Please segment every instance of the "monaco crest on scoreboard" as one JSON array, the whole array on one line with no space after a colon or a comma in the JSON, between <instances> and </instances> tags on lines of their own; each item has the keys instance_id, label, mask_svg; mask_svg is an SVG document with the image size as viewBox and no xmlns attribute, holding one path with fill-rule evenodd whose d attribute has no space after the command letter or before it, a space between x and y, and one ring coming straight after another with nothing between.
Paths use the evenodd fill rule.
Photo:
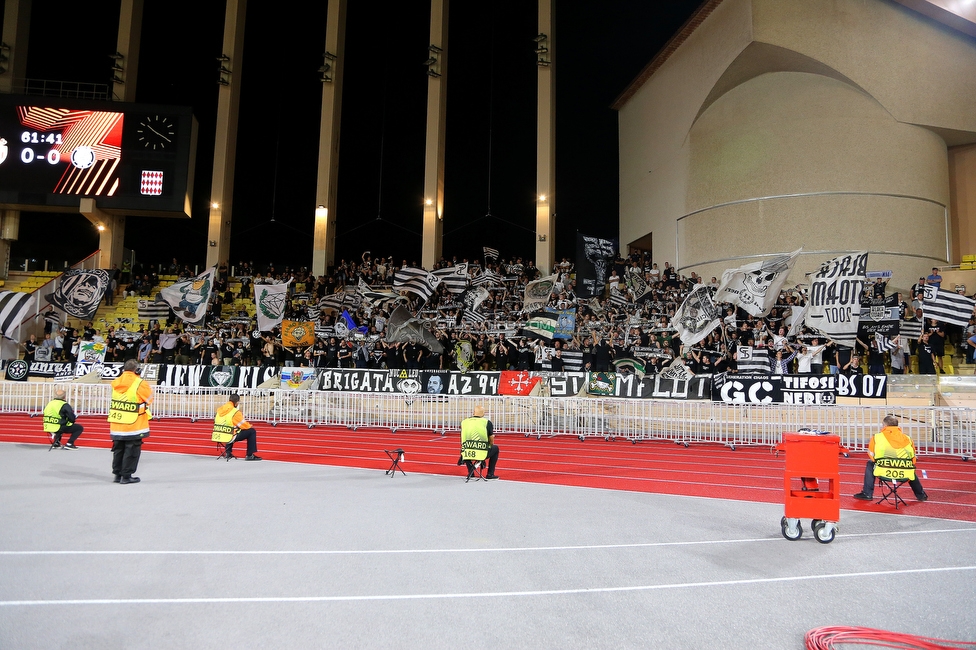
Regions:
<instances>
[{"instance_id":1,"label":"monaco crest on scoreboard","mask_svg":"<svg viewBox=\"0 0 976 650\"><path fill-rule=\"evenodd\" d=\"M157 196L162 194L164 172L160 171L154 171L142 170L140 192L143 195Z\"/></svg>"}]
</instances>

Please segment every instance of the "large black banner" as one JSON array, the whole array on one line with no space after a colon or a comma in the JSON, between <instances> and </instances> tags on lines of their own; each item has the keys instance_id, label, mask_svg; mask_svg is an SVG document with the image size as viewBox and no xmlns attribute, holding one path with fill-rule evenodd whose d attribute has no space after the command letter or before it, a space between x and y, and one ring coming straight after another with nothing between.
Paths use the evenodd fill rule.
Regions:
<instances>
[{"instance_id":1,"label":"large black banner","mask_svg":"<svg viewBox=\"0 0 976 650\"><path fill-rule=\"evenodd\" d=\"M253 389L278 375L278 369L274 367L184 365L159 364L158 369L157 385L162 386L197 388L224 388L231 389L242 388Z\"/></svg>"},{"instance_id":2,"label":"large black banner","mask_svg":"<svg viewBox=\"0 0 976 650\"><path fill-rule=\"evenodd\" d=\"M848 377L842 375L838 376L837 395L841 397L874 398L886 398L887 394L887 376L883 375L859 375Z\"/></svg>"},{"instance_id":3,"label":"large black banner","mask_svg":"<svg viewBox=\"0 0 976 650\"><path fill-rule=\"evenodd\" d=\"M713 401L735 404L759 404L782 403L783 399L782 385L783 376L779 375L757 374L734 374L720 373L713 376L711 396Z\"/></svg>"},{"instance_id":4,"label":"large black banner","mask_svg":"<svg viewBox=\"0 0 976 650\"><path fill-rule=\"evenodd\" d=\"M900 317L900 310L896 294L886 298L872 299L869 303L861 305L860 319L858 326L858 336L867 344L867 334L873 333L880 334L890 338L899 333Z\"/></svg>"},{"instance_id":5,"label":"large black banner","mask_svg":"<svg viewBox=\"0 0 976 650\"><path fill-rule=\"evenodd\" d=\"M782 375L782 400L784 404L794 404L815 405L834 404L836 400L837 382L839 377L835 375L822 375Z\"/></svg>"},{"instance_id":6,"label":"large black banner","mask_svg":"<svg viewBox=\"0 0 976 650\"><path fill-rule=\"evenodd\" d=\"M586 236L577 232L577 253L575 263L577 285L575 290L577 297L586 298L603 295L606 283L612 272L612 264L617 254L617 241Z\"/></svg>"},{"instance_id":7,"label":"large black banner","mask_svg":"<svg viewBox=\"0 0 976 650\"><path fill-rule=\"evenodd\" d=\"M498 391L499 372L475 372L463 373L439 371L374 370L360 369L321 369L315 385L317 390L330 391L377 393L385 393L481 396L496 395Z\"/></svg>"},{"instance_id":8,"label":"large black banner","mask_svg":"<svg viewBox=\"0 0 976 650\"><path fill-rule=\"evenodd\" d=\"M735 404L769 404L828 405L836 403L837 397L886 398L887 376L858 375L851 377L840 375L745 375L720 373L713 377L711 394L713 401Z\"/></svg>"}]
</instances>

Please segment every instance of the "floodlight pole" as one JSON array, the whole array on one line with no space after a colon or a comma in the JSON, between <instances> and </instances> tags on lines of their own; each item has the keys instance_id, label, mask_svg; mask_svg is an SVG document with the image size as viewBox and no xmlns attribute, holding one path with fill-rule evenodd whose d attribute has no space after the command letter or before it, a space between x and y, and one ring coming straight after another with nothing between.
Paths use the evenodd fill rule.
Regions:
<instances>
[{"instance_id":1,"label":"floodlight pole","mask_svg":"<svg viewBox=\"0 0 976 650\"><path fill-rule=\"evenodd\" d=\"M430 270L442 255L444 200L444 169L446 134L446 97L448 38L448 20L449 0L431 0L430 45L428 52L428 93L423 211L422 266Z\"/></svg>"},{"instance_id":2,"label":"floodlight pole","mask_svg":"<svg viewBox=\"0 0 976 650\"><path fill-rule=\"evenodd\" d=\"M120 8L118 37L117 42L117 53L114 58L111 99L129 102L136 102L136 93L144 0L122 0Z\"/></svg>"},{"instance_id":3,"label":"floodlight pole","mask_svg":"<svg viewBox=\"0 0 976 650\"><path fill-rule=\"evenodd\" d=\"M320 139L319 143L312 262L312 273L316 276L325 275L328 268L334 265L337 215L337 185L341 116L346 10L347 0L331 0L328 4L325 49L320 76L322 87L322 101L320 119Z\"/></svg>"},{"instance_id":4,"label":"floodlight pole","mask_svg":"<svg viewBox=\"0 0 976 650\"><path fill-rule=\"evenodd\" d=\"M246 5L246 0L226 0L226 6L222 54L217 66L220 72L217 76L218 92L217 118L211 193L206 267L210 267L229 260L236 149L237 125L240 100Z\"/></svg>"},{"instance_id":5,"label":"floodlight pole","mask_svg":"<svg viewBox=\"0 0 976 650\"><path fill-rule=\"evenodd\" d=\"M538 0L537 74L537 177L535 264L544 277L551 272L554 259L555 208L555 80L553 0Z\"/></svg>"}]
</instances>

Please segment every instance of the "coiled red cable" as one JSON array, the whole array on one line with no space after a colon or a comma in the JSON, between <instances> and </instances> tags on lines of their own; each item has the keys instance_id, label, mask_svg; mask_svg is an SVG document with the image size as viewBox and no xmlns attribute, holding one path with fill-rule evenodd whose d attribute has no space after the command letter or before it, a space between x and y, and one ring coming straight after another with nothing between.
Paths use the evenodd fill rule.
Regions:
<instances>
[{"instance_id":1,"label":"coiled red cable","mask_svg":"<svg viewBox=\"0 0 976 650\"><path fill-rule=\"evenodd\" d=\"M956 641L924 637L863 627L825 626L808 631L805 636L806 650L835 650L838 644L852 645L856 644L907 650L956 650L976 648L976 642Z\"/></svg>"}]
</instances>

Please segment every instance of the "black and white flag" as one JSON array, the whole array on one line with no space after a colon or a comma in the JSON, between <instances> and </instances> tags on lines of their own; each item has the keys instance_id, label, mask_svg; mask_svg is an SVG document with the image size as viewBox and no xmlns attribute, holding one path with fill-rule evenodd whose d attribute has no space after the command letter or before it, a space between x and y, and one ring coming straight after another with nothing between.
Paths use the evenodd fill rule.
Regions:
<instances>
[{"instance_id":1,"label":"black and white flag","mask_svg":"<svg viewBox=\"0 0 976 650\"><path fill-rule=\"evenodd\" d=\"M577 279L576 294L580 297L585 298L603 295L613 260L616 258L618 246L616 240L610 240L587 236L577 233L577 253L575 264Z\"/></svg>"},{"instance_id":2,"label":"black and white flag","mask_svg":"<svg viewBox=\"0 0 976 650\"><path fill-rule=\"evenodd\" d=\"M357 287L358 293L367 301L373 304L382 304L386 302L400 300L402 297L397 294L390 292L375 291L360 277Z\"/></svg>"},{"instance_id":3,"label":"black and white flag","mask_svg":"<svg viewBox=\"0 0 976 650\"><path fill-rule=\"evenodd\" d=\"M810 278L809 297L804 319L806 327L815 329L844 347L854 347L861 312L860 297L864 285L868 254L865 250L844 255L825 261Z\"/></svg>"},{"instance_id":4,"label":"black and white flag","mask_svg":"<svg viewBox=\"0 0 976 650\"><path fill-rule=\"evenodd\" d=\"M487 269L470 281L473 286L495 286L503 284L503 277L491 269Z\"/></svg>"},{"instance_id":5,"label":"black and white flag","mask_svg":"<svg viewBox=\"0 0 976 650\"><path fill-rule=\"evenodd\" d=\"M467 287L467 283L468 263L463 263L447 268L434 270L433 275L437 277L449 293L458 294L463 293Z\"/></svg>"},{"instance_id":6,"label":"black and white flag","mask_svg":"<svg viewBox=\"0 0 976 650\"><path fill-rule=\"evenodd\" d=\"M633 273L631 276L631 293L633 294L635 303L640 303L652 296L651 285L646 281L641 273Z\"/></svg>"},{"instance_id":7,"label":"black and white flag","mask_svg":"<svg viewBox=\"0 0 976 650\"><path fill-rule=\"evenodd\" d=\"M45 297L47 301L73 318L87 321L93 318L110 282L110 271L102 269L68 269L62 276L57 288L53 293Z\"/></svg>"},{"instance_id":8,"label":"black and white flag","mask_svg":"<svg viewBox=\"0 0 976 650\"><path fill-rule=\"evenodd\" d=\"M551 275L528 283L524 289L523 308L524 311L544 307L548 302L554 287L557 277L556 275Z\"/></svg>"},{"instance_id":9,"label":"black and white flag","mask_svg":"<svg viewBox=\"0 0 976 650\"><path fill-rule=\"evenodd\" d=\"M61 327L63 320L60 312L54 309L47 309L47 311L43 312L45 321L51 325L51 332L57 331Z\"/></svg>"},{"instance_id":10,"label":"black and white flag","mask_svg":"<svg viewBox=\"0 0 976 650\"><path fill-rule=\"evenodd\" d=\"M422 269L411 267L404 267L395 273L393 285L394 290L410 292L418 296L425 302L431 297L441 281L439 277Z\"/></svg>"},{"instance_id":11,"label":"black and white flag","mask_svg":"<svg viewBox=\"0 0 976 650\"><path fill-rule=\"evenodd\" d=\"M459 314L458 323L462 320L469 322L478 323L484 322L487 318L485 315L477 311L481 303L489 297L489 292L483 287L475 287L464 292L460 297L462 308Z\"/></svg>"},{"instance_id":12,"label":"black and white flag","mask_svg":"<svg viewBox=\"0 0 976 650\"><path fill-rule=\"evenodd\" d=\"M149 320L165 320L169 315L170 307L169 303L164 300L158 300L139 299L137 302L138 315L140 319Z\"/></svg>"},{"instance_id":13,"label":"black and white flag","mask_svg":"<svg viewBox=\"0 0 976 650\"><path fill-rule=\"evenodd\" d=\"M387 324L386 341L409 343L423 346L437 353L444 353L444 347L422 321L415 317L404 307L400 304L391 314Z\"/></svg>"},{"instance_id":14,"label":"black and white flag","mask_svg":"<svg viewBox=\"0 0 976 650\"><path fill-rule=\"evenodd\" d=\"M964 295L939 288L932 285L924 285L925 293L923 305L924 317L938 321L966 327L973 314L976 301Z\"/></svg>"},{"instance_id":15,"label":"black and white flag","mask_svg":"<svg viewBox=\"0 0 976 650\"><path fill-rule=\"evenodd\" d=\"M499 251L496 249L488 247L483 247L484 258L487 259L497 260L499 256Z\"/></svg>"},{"instance_id":16,"label":"black and white flag","mask_svg":"<svg viewBox=\"0 0 976 650\"><path fill-rule=\"evenodd\" d=\"M737 268L724 271L720 285L714 297L714 302L734 304L742 308L750 314L757 317L768 315L775 305L780 292L802 249L798 249L790 254L779 255L768 260L747 264Z\"/></svg>"},{"instance_id":17,"label":"black and white flag","mask_svg":"<svg viewBox=\"0 0 976 650\"><path fill-rule=\"evenodd\" d=\"M191 324L200 324L205 320L210 299L212 295L216 278L217 269L215 265L203 273L194 278L162 288L157 296L157 303L164 302L165 312L162 307L149 308L150 301L139 301L139 313L142 318L144 312L153 311L163 314L154 318L167 318L170 307L180 319Z\"/></svg>"},{"instance_id":18,"label":"black and white flag","mask_svg":"<svg viewBox=\"0 0 976 650\"><path fill-rule=\"evenodd\" d=\"M883 353L886 352L892 352L898 349L899 345L895 339L889 338L880 333L875 335L875 345L878 351Z\"/></svg>"},{"instance_id":19,"label":"black and white flag","mask_svg":"<svg viewBox=\"0 0 976 650\"><path fill-rule=\"evenodd\" d=\"M896 335L899 331L900 310L897 299L897 294L893 294L887 298L873 299L867 304L862 303L861 307L858 334L862 339L872 333L885 335L889 337Z\"/></svg>"},{"instance_id":20,"label":"black and white flag","mask_svg":"<svg viewBox=\"0 0 976 650\"><path fill-rule=\"evenodd\" d=\"M919 321L914 320L910 321L903 321L900 322L900 334L906 338L915 340L919 339L922 333L922 328L923 324Z\"/></svg>"},{"instance_id":21,"label":"black and white flag","mask_svg":"<svg viewBox=\"0 0 976 650\"><path fill-rule=\"evenodd\" d=\"M611 304L621 307L625 307L630 304L625 293L621 292L616 285L610 285L610 300Z\"/></svg>"},{"instance_id":22,"label":"black and white flag","mask_svg":"<svg viewBox=\"0 0 976 650\"><path fill-rule=\"evenodd\" d=\"M705 338L720 324L721 310L715 305L709 288L703 284L699 284L694 287L673 317L673 324L681 341L686 345L693 345Z\"/></svg>"},{"instance_id":23,"label":"black and white flag","mask_svg":"<svg viewBox=\"0 0 976 650\"><path fill-rule=\"evenodd\" d=\"M749 373L768 374L770 371L770 360L768 350L764 348L755 348L751 346L745 346L739 345L737 348L737 353L736 357L738 373L745 374Z\"/></svg>"},{"instance_id":24,"label":"black and white flag","mask_svg":"<svg viewBox=\"0 0 976 650\"><path fill-rule=\"evenodd\" d=\"M35 306L35 299L32 294L8 291L0 291L0 335L17 340L17 331L22 322L28 317L29 313Z\"/></svg>"}]
</instances>

